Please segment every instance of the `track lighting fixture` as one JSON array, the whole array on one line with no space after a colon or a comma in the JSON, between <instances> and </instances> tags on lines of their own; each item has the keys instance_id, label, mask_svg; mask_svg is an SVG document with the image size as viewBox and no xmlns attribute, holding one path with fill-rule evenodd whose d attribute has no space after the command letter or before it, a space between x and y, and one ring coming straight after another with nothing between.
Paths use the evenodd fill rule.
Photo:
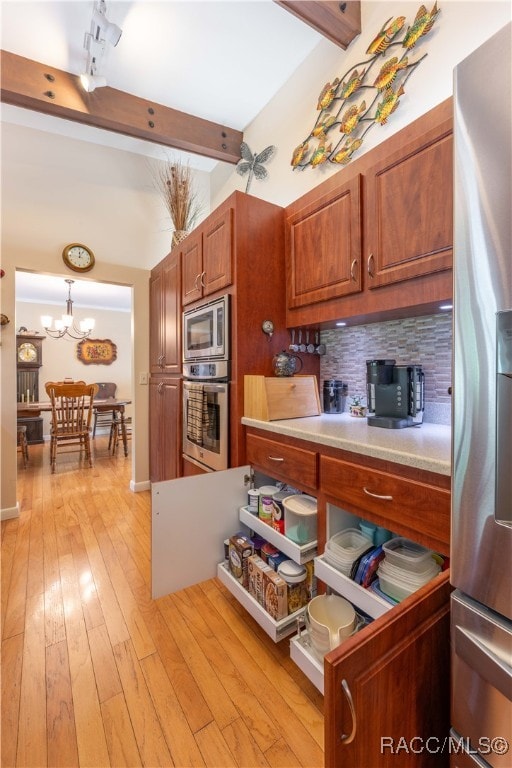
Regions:
<instances>
[{"instance_id":1,"label":"track lighting fixture","mask_svg":"<svg viewBox=\"0 0 512 768\"><path fill-rule=\"evenodd\" d=\"M106 78L98 74L106 43L116 46L122 34L120 27L106 19L106 5L105 0L100 0L95 5L91 22L90 32L86 32L84 38L84 47L87 52L87 59L86 70L80 77L82 87L88 92L92 92L98 87L103 87L107 85Z\"/></svg>"}]
</instances>

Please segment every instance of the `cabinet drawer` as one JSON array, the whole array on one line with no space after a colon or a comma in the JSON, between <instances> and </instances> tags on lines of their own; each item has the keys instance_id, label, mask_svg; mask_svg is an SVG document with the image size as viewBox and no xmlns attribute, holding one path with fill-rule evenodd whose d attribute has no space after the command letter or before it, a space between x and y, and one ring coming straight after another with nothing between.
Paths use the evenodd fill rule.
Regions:
<instances>
[{"instance_id":1,"label":"cabinet drawer","mask_svg":"<svg viewBox=\"0 0 512 768\"><path fill-rule=\"evenodd\" d=\"M318 453L284 444L271 440L248 434L247 439L247 461L256 466L262 471L279 480L297 485L301 488L316 489L318 482L318 473L317 469Z\"/></svg>"},{"instance_id":2,"label":"cabinet drawer","mask_svg":"<svg viewBox=\"0 0 512 768\"><path fill-rule=\"evenodd\" d=\"M450 491L421 481L407 479L399 476L337 459L322 457L320 467L322 491L336 504L359 516L368 518L387 528L415 539L419 542L447 554L449 549L450 515Z\"/></svg>"}]
</instances>

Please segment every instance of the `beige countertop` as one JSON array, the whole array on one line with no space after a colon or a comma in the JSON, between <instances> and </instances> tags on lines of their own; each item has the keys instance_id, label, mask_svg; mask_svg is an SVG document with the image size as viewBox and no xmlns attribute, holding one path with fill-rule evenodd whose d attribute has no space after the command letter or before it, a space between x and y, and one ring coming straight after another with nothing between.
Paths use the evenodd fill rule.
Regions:
<instances>
[{"instance_id":1,"label":"beige countertop","mask_svg":"<svg viewBox=\"0 0 512 768\"><path fill-rule=\"evenodd\" d=\"M420 426L394 430L368 426L366 418L355 418L346 413L337 415L323 414L316 416L267 422L244 417L241 422L245 425L261 429L277 435L285 435L336 448L449 476L451 472L451 427L444 425L425 423Z\"/></svg>"}]
</instances>

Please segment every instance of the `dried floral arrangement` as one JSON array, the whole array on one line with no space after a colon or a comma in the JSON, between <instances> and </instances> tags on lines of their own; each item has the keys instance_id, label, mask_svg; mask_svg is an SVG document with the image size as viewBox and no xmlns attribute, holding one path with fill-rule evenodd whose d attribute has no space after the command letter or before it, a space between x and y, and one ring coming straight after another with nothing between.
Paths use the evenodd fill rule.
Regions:
<instances>
[{"instance_id":1,"label":"dried floral arrangement","mask_svg":"<svg viewBox=\"0 0 512 768\"><path fill-rule=\"evenodd\" d=\"M336 77L332 83L326 83L320 94L317 105L318 117L308 137L294 150L291 162L293 169L303 169L308 166L315 168L327 162L344 165L348 164L357 150L362 146L365 134L376 124L384 125L399 105L401 96L405 93L404 86L411 74L427 54L412 62L409 55L418 41L430 32L440 12L436 1L430 11L421 5L412 24L408 27L402 39L397 37L404 27L407 18L402 16L386 21L365 52L371 57L353 66L341 77ZM393 56L386 63L383 58L398 45L405 50L400 58ZM370 72L378 61L381 65L377 76L370 78ZM370 94L358 104L353 102L366 90ZM313 140L316 146L310 146Z\"/></svg>"},{"instance_id":2,"label":"dried floral arrangement","mask_svg":"<svg viewBox=\"0 0 512 768\"><path fill-rule=\"evenodd\" d=\"M167 209L174 227L173 243L179 242L181 233L188 233L194 226L201 212L201 205L194 184L193 174L188 163L185 163L178 159L169 159L164 163L159 165L155 175L156 186L162 194Z\"/></svg>"}]
</instances>

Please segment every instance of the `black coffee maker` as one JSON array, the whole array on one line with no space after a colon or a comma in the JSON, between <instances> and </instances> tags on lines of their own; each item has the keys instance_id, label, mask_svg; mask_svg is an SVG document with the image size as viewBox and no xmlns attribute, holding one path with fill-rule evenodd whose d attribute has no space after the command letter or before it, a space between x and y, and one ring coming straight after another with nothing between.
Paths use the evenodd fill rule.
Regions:
<instances>
[{"instance_id":1,"label":"black coffee maker","mask_svg":"<svg viewBox=\"0 0 512 768\"><path fill-rule=\"evenodd\" d=\"M368 425L394 429L420 425L423 421L424 405L424 374L420 365L395 365L396 360L379 359L366 361L367 371L367 419Z\"/></svg>"}]
</instances>

